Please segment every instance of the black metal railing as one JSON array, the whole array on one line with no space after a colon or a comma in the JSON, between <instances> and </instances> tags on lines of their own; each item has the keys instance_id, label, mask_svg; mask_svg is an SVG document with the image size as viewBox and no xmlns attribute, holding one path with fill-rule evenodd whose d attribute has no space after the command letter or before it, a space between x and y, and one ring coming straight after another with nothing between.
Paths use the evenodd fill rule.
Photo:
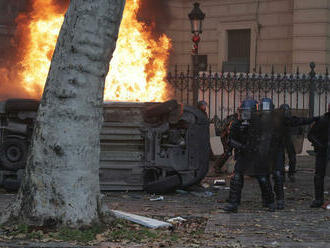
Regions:
<instances>
[{"instance_id":1,"label":"black metal railing","mask_svg":"<svg viewBox=\"0 0 330 248\"><path fill-rule=\"evenodd\" d=\"M237 110L241 101L248 97L258 100L264 97L268 97L272 98L276 107L284 103L288 104L294 109L304 109L308 110L310 116L321 115L326 111L330 93L330 78L327 68L325 74L317 74L315 71L315 63L310 63L310 73L300 73L298 67L295 73L288 73L285 66L283 73L275 73L273 68L270 73L263 74L260 68L258 73L239 73L235 72L229 73L219 72L213 72L210 66L208 72L199 73L194 76L190 66L188 66L186 72L179 72L175 66L174 73L168 73L167 79L175 97L179 101L188 104L197 104L192 102L193 100L192 92L193 84L197 83L199 90L199 95L197 99L207 101L209 105L209 115L210 119L218 118L223 119Z\"/></svg>"}]
</instances>

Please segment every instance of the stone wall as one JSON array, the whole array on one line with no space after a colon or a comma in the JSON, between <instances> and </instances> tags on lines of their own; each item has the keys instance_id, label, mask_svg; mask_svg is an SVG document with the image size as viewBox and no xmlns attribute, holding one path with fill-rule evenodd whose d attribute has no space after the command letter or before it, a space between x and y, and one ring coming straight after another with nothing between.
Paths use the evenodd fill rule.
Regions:
<instances>
[{"instance_id":1,"label":"stone wall","mask_svg":"<svg viewBox=\"0 0 330 248\"><path fill-rule=\"evenodd\" d=\"M201 8L206 15L200 48L200 54L207 54L209 64L221 71L222 62L227 60L227 30L236 29L251 29L250 72L262 65L263 71L270 71L273 64L276 72L284 71L284 65L287 65L287 71L296 71L296 66L300 66L300 71L309 71L309 62L314 61L323 70L330 60L330 41L328 35L330 31L328 20L330 16L329 9L329 0L214 0L200 0ZM172 17L172 22L166 31L173 41L173 52L170 64L171 70L175 64L184 65L191 64L191 41L190 24L187 15L192 9L194 0L169 0L168 3L171 9Z\"/></svg>"}]
</instances>

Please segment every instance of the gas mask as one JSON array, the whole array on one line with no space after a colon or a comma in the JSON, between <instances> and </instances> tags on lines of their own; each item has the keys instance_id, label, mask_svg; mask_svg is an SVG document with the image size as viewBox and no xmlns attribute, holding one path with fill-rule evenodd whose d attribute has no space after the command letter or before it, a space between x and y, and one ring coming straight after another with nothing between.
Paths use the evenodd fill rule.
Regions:
<instances>
[{"instance_id":1,"label":"gas mask","mask_svg":"<svg viewBox=\"0 0 330 248\"><path fill-rule=\"evenodd\" d=\"M240 110L240 118L242 122L242 125L246 126L250 124L250 121L252 117L251 109L244 109Z\"/></svg>"}]
</instances>

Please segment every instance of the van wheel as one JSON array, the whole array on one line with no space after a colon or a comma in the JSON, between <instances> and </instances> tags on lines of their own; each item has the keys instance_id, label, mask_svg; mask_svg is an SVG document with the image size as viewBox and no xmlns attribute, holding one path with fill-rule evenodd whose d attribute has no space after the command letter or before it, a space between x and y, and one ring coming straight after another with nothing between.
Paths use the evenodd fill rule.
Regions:
<instances>
[{"instance_id":1,"label":"van wheel","mask_svg":"<svg viewBox=\"0 0 330 248\"><path fill-rule=\"evenodd\" d=\"M27 158L28 147L26 141L15 138L10 138L5 141L1 146L0 151L0 161L2 166L6 169L12 171L17 171L18 169L22 169L25 167Z\"/></svg>"},{"instance_id":2,"label":"van wheel","mask_svg":"<svg viewBox=\"0 0 330 248\"><path fill-rule=\"evenodd\" d=\"M179 176L180 175L171 175L173 176L168 176L164 178L162 178L156 181L147 183L144 186L144 190L150 193L166 193L174 190L178 187L181 186L181 180Z\"/></svg>"}]
</instances>

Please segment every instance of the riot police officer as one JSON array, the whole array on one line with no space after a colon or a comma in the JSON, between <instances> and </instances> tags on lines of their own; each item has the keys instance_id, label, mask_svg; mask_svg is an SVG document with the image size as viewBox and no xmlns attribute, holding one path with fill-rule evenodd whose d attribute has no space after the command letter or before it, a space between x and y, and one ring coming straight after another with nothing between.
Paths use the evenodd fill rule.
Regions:
<instances>
[{"instance_id":1,"label":"riot police officer","mask_svg":"<svg viewBox=\"0 0 330 248\"><path fill-rule=\"evenodd\" d=\"M259 156L258 145L260 149L260 139L262 132L259 130L266 130L257 125L260 121L257 115L257 102L251 99L247 99L242 102L239 109L239 119L233 122L230 131L230 145L235 149L235 159L236 161L233 175L230 181L230 189L228 203L223 209L227 212L237 212L241 197L241 193L244 183L244 175L248 175L255 176L259 183L265 204L273 212L275 208L274 203L274 196L269 177L269 172L268 163L262 163Z\"/></svg>"},{"instance_id":2,"label":"riot police officer","mask_svg":"<svg viewBox=\"0 0 330 248\"><path fill-rule=\"evenodd\" d=\"M314 181L314 199L310 206L313 208L318 208L322 206L324 202L324 179L326 172L326 168L329 163L329 145L330 113L330 102L328 105L328 112L326 113L313 125L308 134L308 138L314 147L316 154L315 168Z\"/></svg>"},{"instance_id":3,"label":"riot police officer","mask_svg":"<svg viewBox=\"0 0 330 248\"><path fill-rule=\"evenodd\" d=\"M312 118L300 118L295 116L291 116L290 111L289 105L282 105L279 110L274 110L274 104L270 98L262 98L258 106L258 111L263 112L268 112L272 115L271 119L273 123L273 134L271 143L273 148L273 154L269 155L271 159L267 160L270 164L269 167L272 168L272 173L274 185L274 190L276 197L276 208L280 210L284 209L285 204L284 199L284 177L285 169L284 165L285 161L285 154L286 142L288 142L289 130L290 127L295 127L303 125L307 125L318 119L318 117ZM295 170L295 160L291 168L290 175L292 175ZM262 200L265 202L265 199Z\"/></svg>"},{"instance_id":4,"label":"riot police officer","mask_svg":"<svg viewBox=\"0 0 330 248\"><path fill-rule=\"evenodd\" d=\"M200 109L207 117L207 111L206 113L207 109L207 102L203 101L199 101L197 104L197 108Z\"/></svg>"},{"instance_id":5,"label":"riot police officer","mask_svg":"<svg viewBox=\"0 0 330 248\"><path fill-rule=\"evenodd\" d=\"M288 178L289 178L291 182L295 182L296 164L296 153L294 145L292 140L291 131L289 127L287 127L283 133L284 133L283 142L284 140L284 149L288 156L289 164ZM288 104L282 104L279 109L283 112L285 117L290 118L291 116L291 110ZM284 166L285 157L285 153L281 154L278 155L282 157L277 158L280 159L283 163ZM284 179L285 181L285 176Z\"/></svg>"}]
</instances>

